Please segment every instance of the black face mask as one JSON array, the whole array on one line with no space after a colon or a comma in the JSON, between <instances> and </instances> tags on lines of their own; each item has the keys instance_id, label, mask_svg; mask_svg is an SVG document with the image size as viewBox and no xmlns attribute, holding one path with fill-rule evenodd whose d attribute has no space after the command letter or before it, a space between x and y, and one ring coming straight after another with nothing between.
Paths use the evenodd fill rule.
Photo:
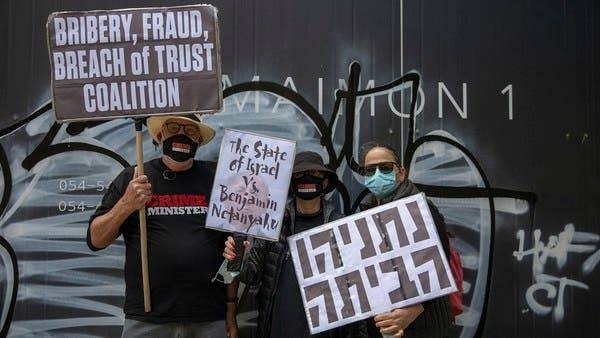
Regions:
<instances>
[{"instance_id":1,"label":"black face mask","mask_svg":"<svg viewBox=\"0 0 600 338\"><path fill-rule=\"evenodd\" d=\"M316 177L309 175L305 175L292 181L292 188L294 195L301 199L306 200L311 200L319 196L323 193L323 187L324 179Z\"/></svg>"},{"instance_id":2,"label":"black face mask","mask_svg":"<svg viewBox=\"0 0 600 338\"><path fill-rule=\"evenodd\" d=\"M198 146L199 145L190 138L185 135L181 134L177 134L168 138L163 141L163 154L168 156L174 160L178 162L183 162L191 158L194 158Z\"/></svg>"}]
</instances>

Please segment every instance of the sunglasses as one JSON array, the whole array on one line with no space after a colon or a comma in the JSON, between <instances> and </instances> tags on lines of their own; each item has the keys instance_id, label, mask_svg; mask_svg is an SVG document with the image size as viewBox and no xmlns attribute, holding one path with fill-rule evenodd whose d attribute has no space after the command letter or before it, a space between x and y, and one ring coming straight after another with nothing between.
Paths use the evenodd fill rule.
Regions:
<instances>
[{"instance_id":1,"label":"sunglasses","mask_svg":"<svg viewBox=\"0 0 600 338\"><path fill-rule=\"evenodd\" d=\"M395 166L397 166L397 163L393 162L382 162L374 164L363 167L361 171L363 176L373 176L376 172L378 168L380 172L384 174L388 174L392 172L393 171Z\"/></svg>"},{"instance_id":2,"label":"sunglasses","mask_svg":"<svg viewBox=\"0 0 600 338\"><path fill-rule=\"evenodd\" d=\"M191 138L195 138L199 136L200 136L200 130L198 126L190 124L180 124L176 122L166 122L164 125L167 131L172 134L178 134L182 127L185 135Z\"/></svg>"}]
</instances>

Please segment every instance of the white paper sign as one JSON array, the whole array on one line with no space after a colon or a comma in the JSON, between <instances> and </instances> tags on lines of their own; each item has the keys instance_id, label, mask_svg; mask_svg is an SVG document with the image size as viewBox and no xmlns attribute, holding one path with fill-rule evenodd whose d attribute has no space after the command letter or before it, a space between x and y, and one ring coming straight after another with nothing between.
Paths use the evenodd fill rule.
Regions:
<instances>
[{"instance_id":1,"label":"white paper sign","mask_svg":"<svg viewBox=\"0 0 600 338\"><path fill-rule=\"evenodd\" d=\"M421 193L356 214L289 237L288 240L303 300L311 335L398 308L415 304L451 293L457 290L424 195Z\"/></svg>"},{"instance_id":2,"label":"white paper sign","mask_svg":"<svg viewBox=\"0 0 600 338\"><path fill-rule=\"evenodd\" d=\"M210 199L208 216L206 223L208 228L224 231L245 233L250 236L275 241L279 240L279 235L282 225L295 154L295 142L256 134L227 129L224 134L219 155L216 175Z\"/></svg>"}]
</instances>

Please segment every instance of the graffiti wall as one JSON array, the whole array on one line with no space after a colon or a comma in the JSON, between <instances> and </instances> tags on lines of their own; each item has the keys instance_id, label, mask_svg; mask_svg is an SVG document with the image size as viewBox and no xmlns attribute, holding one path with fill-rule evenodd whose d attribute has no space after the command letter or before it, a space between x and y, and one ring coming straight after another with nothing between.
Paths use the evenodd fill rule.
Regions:
<instances>
[{"instance_id":1,"label":"graffiti wall","mask_svg":"<svg viewBox=\"0 0 600 338\"><path fill-rule=\"evenodd\" d=\"M600 328L596 313L599 301L600 221L597 210L600 199L600 81L598 4L591 0L575 2L502 0L482 1L406 0L370 1L212 1L220 13L223 67L224 111L202 119L217 130L216 140L198 150L198 158L216 160L224 128L234 128L295 140L299 149L321 152L344 182L330 197L346 214L354 211L365 193L357 168L361 144L375 138L397 147L409 175L438 206L455 236L452 242L461 254L464 268L465 312L457 318L454 337L592 337ZM133 120L125 119L101 122L56 124L50 101L50 74L45 35L46 16L53 11L182 5L192 1L7 1L1 3L0 56L0 193L0 334L15 337L92 337L119 336L123 319L123 243L121 239L103 251L91 252L85 243L87 221L116 173L135 161ZM252 330L255 315L249 299L238 319L245 333ZM143 156L148 159L161 155L146 133Z\"/></svg>"}]
</instances>

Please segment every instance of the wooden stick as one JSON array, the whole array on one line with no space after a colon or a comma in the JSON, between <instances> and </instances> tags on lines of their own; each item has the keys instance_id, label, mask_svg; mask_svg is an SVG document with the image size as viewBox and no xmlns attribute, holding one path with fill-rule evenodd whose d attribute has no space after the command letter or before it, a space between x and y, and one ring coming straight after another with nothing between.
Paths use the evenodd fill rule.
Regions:
<instances>
[{"instance_id":1,"label":"wooden stick","mask_svg":"<svg viewBox=\"0 0 600 338\"><path fill-rule=\"evenodd\" d=\"M139 209L140 235L140 247L142 271L144 302L144 306L145 312L151 312L151 304L149 280L148 266L147 243L146 209L143 207ZM142 119L135 119L135 125L137 165L137 175L144 175L143 164L143 146L142 123Z\"/></svg>"}]
</instances>

